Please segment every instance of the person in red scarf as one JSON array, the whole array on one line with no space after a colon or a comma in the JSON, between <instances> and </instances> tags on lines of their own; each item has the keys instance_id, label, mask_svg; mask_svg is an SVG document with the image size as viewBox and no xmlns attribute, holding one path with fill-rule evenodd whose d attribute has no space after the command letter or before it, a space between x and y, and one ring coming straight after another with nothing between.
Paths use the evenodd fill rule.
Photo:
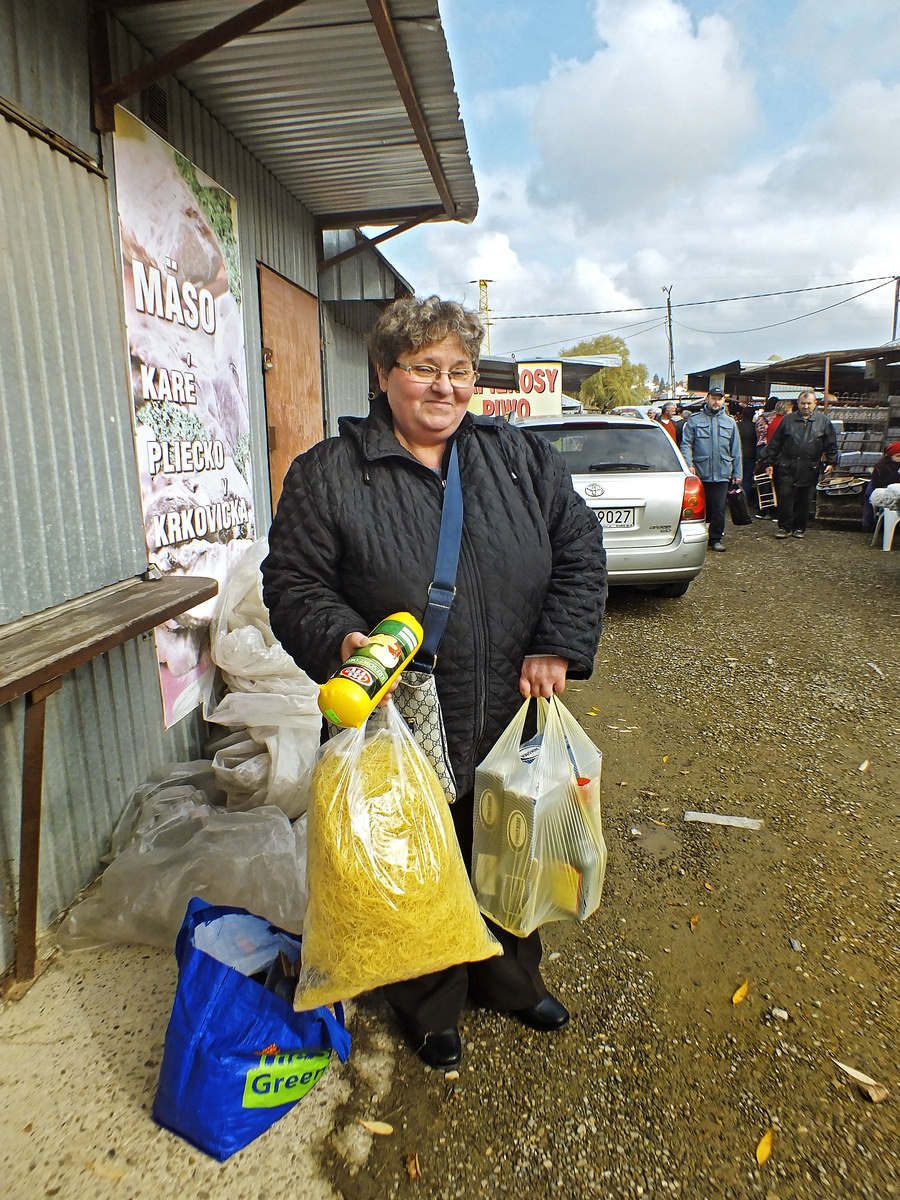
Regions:
<instances>
[{"instance_id":1,"label":"person in red scarf","mask_svg":"<svg viewBox=\"0 0 900 1200\"><path fill-rule=\"evenodd\" d=\"M865 501L862 517L862 529L870 532L875 526L875 517L870 498L874 490L884 488L892 484L900 483L900 441L889 444L886 448L883 457L876 463L872 470L871 480L865 491Z\"/></svg>"}]
</instances>

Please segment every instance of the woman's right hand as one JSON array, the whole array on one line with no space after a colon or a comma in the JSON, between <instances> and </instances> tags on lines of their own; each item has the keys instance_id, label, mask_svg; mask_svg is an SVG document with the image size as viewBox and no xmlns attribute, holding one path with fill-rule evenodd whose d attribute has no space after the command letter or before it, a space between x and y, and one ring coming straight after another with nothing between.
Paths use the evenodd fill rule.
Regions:
<instances>
[{"instance_id":1,"label":"woman's right hand","mask_svg":"<svg viewBox=\"0 0 900 1200\"><path fill-rule=\"evenodd\" d=\"M369 643L371 639L365 634L358 632L349 633L343 640L340 651L341 661L345 662L356 650ZM400 683L400 675L398 674L385 695L379 703L379 707L386 706L391 695Z\"/></svg>"},{"instance_id":2,"label":"woman's right hand","mask_svg":"<svg viewBox=\"0 0 900 1200\"><path fill-rule=\"evenodd\" d=\"M343 639L340 650L340 655L342 663L346 661L354 651L369 643L370 639L366 634L359 632L354 632L349 634Z\"/></svg>"}]
</instances>

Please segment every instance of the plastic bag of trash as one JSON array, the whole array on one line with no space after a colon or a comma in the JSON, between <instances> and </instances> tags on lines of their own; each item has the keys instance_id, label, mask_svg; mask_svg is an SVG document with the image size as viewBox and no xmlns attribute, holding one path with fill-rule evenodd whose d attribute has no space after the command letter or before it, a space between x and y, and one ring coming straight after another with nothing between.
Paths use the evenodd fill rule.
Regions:
<instances>
[{"instance_id":1,"label":"plastic bag of trash","mask_svg":"<svg viewBox=\"0 0 900 1200\"><path fill-rule=\"evenodd\" d=\"M523 937L545 922L569 918L585 921L599 906L607 858L600 813L601 753L555 695L550 701L539 699L539 734L521 745L529 700L524 703L488 756L476 769L472 880L481 912L510 932Z\"/></svg>"},{"instance_id":2,"label":"plastic bag of trash","mask_svg":"<svg viewBox=\"0 0 900 1200\"><path fill-rule=\"evenodd\" d=\"M263 603L260 564L268 552L267 538L260 538L246 550L227 579L219 595L210 628L212 658L220 669L229 688L237 692L269 692L301 695L316 701L319 688L297 665L273 635L269 622L268 611Z\"/></svg>"},{"instance_id":3,"label":"plastic bag of trash","mask_svg":"<svg viewBox=\"0 0 900 1200\"><path fill-rule=\"evenodd\" d=\"M125 813L131 825L118 824L113 841L117 852L102 876L98 890L71 909L59 933L59 945L71 950L128 942L173 947L189 900L199 894L210 904L243 906L281 927L300 934L306 910L306 819L292 825L281 809L267 805L248 812L231 812L210 804L203 792L181 781L169 787L156 787Z\"/></svg>"},{"instance_id":4,"label":"plastic bag of trash","mask_svg":"<svg viewBox=\"0 0 900 1200\"><path fill-rule=\"evenodd\" d=\"M217 778L228 794L228 808L245 810L259 804L274 804L294 819L306 810L306 789L303 783L318 750L322 718L317 703L319 688L290 658L274 637L262 599L260 563L267 552L267 540L262 537L248 548L227 580L220 595L211 626L212 655L229 689L205 714L207 721L247 732L241 752L232 744L229 754L214 758ZM209 748L212 757L218 752Z\"/></svg>"}]
</instances>

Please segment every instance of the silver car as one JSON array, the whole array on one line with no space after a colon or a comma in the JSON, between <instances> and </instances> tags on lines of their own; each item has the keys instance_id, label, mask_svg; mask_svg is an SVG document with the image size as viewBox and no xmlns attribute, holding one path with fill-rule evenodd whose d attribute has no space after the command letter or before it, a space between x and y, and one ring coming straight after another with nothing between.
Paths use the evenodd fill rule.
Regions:
<instances>
[{"instance_id":1,"label":"silver car","mask_svg":"<svg viewBox=\"0 0 900 1200\"><path fill-rule=\"evenodd\" d=\"M610 585L634 585L651 589L666 597L682 597L704 564L708 535L703 484L691 474L682 455L664 429L654 421L617 416L580 414L572 416L532 418L516 422L517 426L537 433L547 439L566 459L575 488L602 521Z\"/></svg>"}]
</instances>

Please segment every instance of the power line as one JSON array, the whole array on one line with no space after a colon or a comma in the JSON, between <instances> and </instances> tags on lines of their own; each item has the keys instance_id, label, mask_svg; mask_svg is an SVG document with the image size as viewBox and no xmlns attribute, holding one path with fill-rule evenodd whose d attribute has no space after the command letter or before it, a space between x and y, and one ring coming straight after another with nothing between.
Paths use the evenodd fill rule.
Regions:
<instances>
[{"instance_id":1,"label":"power line","mask_svg":"<svg viewBox=\"0 0 900 1200\"><path fill-rule=\"evenodd\" d=\"M653 318L651 322L642 322L630 323L574 338L559 337L549 342L513 350L509 354L518 355L552 346L558 347L561 341L572 341L574 345L583 342L589 342L599 337L619 333L624 330L633 330L634 332L622 333L622 340L627 341L648 332L664 327L665 321Z\"/></svg>"},{"instance_id":2,"label":"power line","mask_svg":"<svg viewBox=\"0 0 900 1200\"><path fill-rule=\"evenodd\" d=\"M898 278L892 275L861 279L830 284L729 297L676 304L672 308L681 308L703 306L765 298L784 296L857 285L863 283L878 282L879 286ZM491 321L564 318L646 312L664 311L667 305L659 305L563 313L528 314L501 316L494 315Z\"/></svg>"},{"instance_id":3,"label":"power line","mask_svg":"<svg viewBox=\"0 0 900 1200\"><path fill-rule=\"evenodd\" d=\"M719 330L715 331L698 329L677 323L680 328L693 332L715 336L720 335L725 336L759 331L777 327L816 315L840 306L886 286L893 281L894 277L888 277L885 281L873 287L839 301L834 304L777 322L761 326L738 330Z\"/></svg>"}]
</instances>

